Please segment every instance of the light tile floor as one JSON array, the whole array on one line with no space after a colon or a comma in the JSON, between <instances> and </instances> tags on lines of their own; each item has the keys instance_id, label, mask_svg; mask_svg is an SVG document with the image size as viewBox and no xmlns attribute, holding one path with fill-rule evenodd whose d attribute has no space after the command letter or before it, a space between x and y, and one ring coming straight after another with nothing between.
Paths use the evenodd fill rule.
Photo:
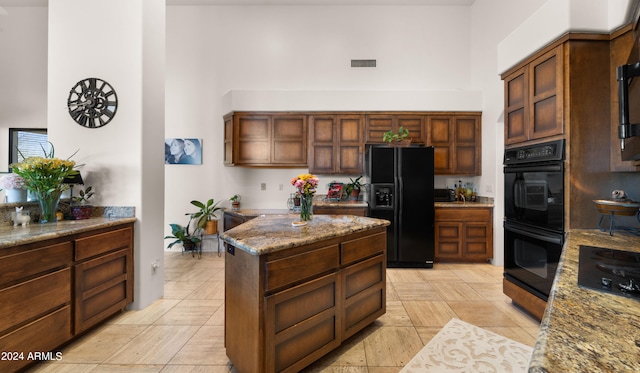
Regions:
<instances>
[{"instance_id":1,"label":"light tile floor","mask_svg":"<svg viewBox=\"0 0 640 373\"><path fill-rule=\"evenodd\" d=\"M29 370L35 372L161 372L165 373L236 372L225 355L224 340L224 254L219 258L216 253L204 252L201 259L174 251L165 253L164 273L165 277L164 298L156 301L143 310L124 312L111 319L105 324L64 348L61 360L41 364ZM398 372L451 318L457 318L530 346L534 346L539 327L537 321L512 304L509 298L502 294L502 268L486 264L436 264L433 269L388 269L387 313L341 346L309 367L303 372L384 373Z\"/></svg>"}]
</instances>

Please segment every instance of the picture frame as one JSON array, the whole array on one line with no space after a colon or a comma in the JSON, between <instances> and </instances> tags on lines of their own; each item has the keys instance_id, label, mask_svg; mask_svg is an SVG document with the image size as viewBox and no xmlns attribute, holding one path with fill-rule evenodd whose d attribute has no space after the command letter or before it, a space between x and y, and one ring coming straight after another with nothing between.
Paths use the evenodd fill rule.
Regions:
<instances>
[{"instance_id":1,"label":"picture frame","mask_svg":"<svg viewBox=\"0 0 640 373\"><path fill-rule=\"evenodd\" d=\"M202 139L196 138L165 138L165 164L202 165Z\"/></svg>"}]
</instances>

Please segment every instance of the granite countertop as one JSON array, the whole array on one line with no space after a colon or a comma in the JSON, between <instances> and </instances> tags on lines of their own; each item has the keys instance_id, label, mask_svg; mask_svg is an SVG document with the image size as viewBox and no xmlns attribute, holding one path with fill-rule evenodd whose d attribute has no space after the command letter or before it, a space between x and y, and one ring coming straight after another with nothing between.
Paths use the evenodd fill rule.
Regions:
<instances>
[{"instance_id":1,"label":"granite countertop","mask_svg":"<svg viewBox=\"0 0 640 373\"><path fill-rule=\"evenodd\" d=\"M220 238L226 242L253 255L262 255L288 248L296 247L326 239L379 227L383 227L391 224L386 220L349 215L314 215L313 220L302 226L292 226L293 221L299 221L299 215L288 214L286 215L267 215L258 217L222 233Z\"/></svg>"},{"instance_id":2,"label":"granite countertop","mask_svg":"<svg viewBox=\"0 0 640 373\"><path fill-rule=\"evenodd\" d=\"M640 237L621 231L614 231L614 235L610 236L608 231L603 232L597 230L571 230L568 235L545 313L541 323L539 335L531 358L529 372L640 372L640 304L639 300L579 287L578 282L579 245L585 245L637 252L640 252Z\"/></svg>"},{"instance_id":3,"label":"granite countertop","mask_svg":"<svg viewBox=\"0 0 640 373\"><path fill-rule=\"evenodd\" d=\"M241 208L236 210L230 209L225 209L224 212L241 217L254 217L266 215L300 214L298 210L292 210L284 208L282 209L255 209ZM313 206L324 207L355 208L364 208L368 207L368 203L362 200L356 201L345 200L335 201L326 199L326 195L315 195L313 199Z\"/></svg>"},{"instance_id":4,"label":"granite countertop","mask_svg":"<svg viewBox=\"0 0 640 373\"><path fill-rule=\"evenodd\" d=\"M478 197L478 200L475 202L464 202L460 201L460 202L456 201L452 202L435 202L434 206L438 208L462 208L460 207L469 208L494 208L494 199L490 197Z\"/></svg>"},{"instance_id":5,"label":"granite countertop","mask_svg":"<svg viewBox=\"0 0 640 373\"><path fill-rule=\"evenodd\" d=\"M25 227L21 226L5 225L0 226L0 249L64 236L80 233L91 230L113 226L125 223L135 222L137 218L112 218L99 217L81 220L66 220L54 223L48 223L44 224L36 223L31 223Z\"/></svg>"}]
</instances>

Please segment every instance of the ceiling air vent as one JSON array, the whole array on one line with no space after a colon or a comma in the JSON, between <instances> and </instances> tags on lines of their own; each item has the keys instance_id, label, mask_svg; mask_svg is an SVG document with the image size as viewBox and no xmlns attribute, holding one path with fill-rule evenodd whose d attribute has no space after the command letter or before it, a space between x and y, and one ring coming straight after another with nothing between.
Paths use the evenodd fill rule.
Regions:
<instances>
[{"instance_id":1,"label":"ceiling air vent","mask_svg":"<svg viewBox=\"0 0 640 373\"><path fill-rule=\"evenodd\" d=\"M375 68L376 66L376 60L374 59L367 60L357 59L352 59L351 62L351 67L354 68Z\"/></svg>"}]
</instances>

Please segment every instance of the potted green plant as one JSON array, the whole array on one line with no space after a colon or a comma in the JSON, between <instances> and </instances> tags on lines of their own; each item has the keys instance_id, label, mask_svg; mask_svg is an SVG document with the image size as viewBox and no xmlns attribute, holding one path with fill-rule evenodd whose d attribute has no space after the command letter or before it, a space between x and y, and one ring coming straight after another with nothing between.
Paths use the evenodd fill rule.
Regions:
<instances>
[{"instance_id":1,"label":"potted green plant","mask_svg":"<svg viewBox=\"0 0 640 373\"><path fill-rule=\"evenodd\" d=\"M168 245L167 248L170 249L175 245L181 243L183 246L184 251L191 251L196 250L197 244L201 242L201 240L199 236L201 228L197 227L192 235L190 232L191 224L194 219L193 214L186 214L190 216L188 223L184 226L177 224L170 224L172 231L172 235L168 235L163 238L166 239L176 239Z\"/></svg>"},{"instance_id":2,"label":"potted green plant","mask_svg":"<svg viewBox=\"0 0 640 373\"><path fill-rule=\"evenodd\" d=\"M229 200L231 201L233 211L234 210L238 210L240 206L240 195L238 194L234 194Z\"/></svg>"},{"instance_id":3,"label":"potted green plant","mask_svg":"<svg viewBox=\"0 0 640 373\"><path fill-rule=\"evenodd\" d=\"M408 146L412 140L408 137L409 135L409 130L401 126L396 133L391 130L387 131L388 132L383 133L383 141L390 145L397 146Z\"/></svg>"},{"instance_id":4,"label":"potted green plant","mask_svg":"<svg viewBox=\"0 0 640 373\"><path fill-rule=\"evenodd\" d=\"M71 200L70 207L71 213L75 220L88 219L91 215L93 208L93 206L87 203L89 199L93 196L95 192L92 186L88 186L87 188L79 190L79 196L73 196ZM76 205L73 205L75 201Z\"/></svg>"},{"instance_id":5,"label":"potted green plant","mask_svg":"<svg viewBox=\"0 0 640 373\"><path fill-rule=\"evenodd\" d=\"M365 184L360 182L360 181L363 176L361 175L354 180L353 178L349 178L351 182L346 184L345 191L347 197L351 200L358 200L361 189L365 186Z\"/></svg>"},{"instance_id":6,"label":"potted green plant","mask_svg":"<svg viewBox=\"0 0 640 373\"><path fill-rule=\"evenodd\" d=\"M210 199L205 203L195 200L191 201L191 204L199 208L200 210L196 212L191 214L192 218L196 220L196 227L203 229L206 234L212 235L217 233L217 219L216 212L222 208L217 206L221 201L215 202L214 199Z\"/></svg>"}]
</instances>

